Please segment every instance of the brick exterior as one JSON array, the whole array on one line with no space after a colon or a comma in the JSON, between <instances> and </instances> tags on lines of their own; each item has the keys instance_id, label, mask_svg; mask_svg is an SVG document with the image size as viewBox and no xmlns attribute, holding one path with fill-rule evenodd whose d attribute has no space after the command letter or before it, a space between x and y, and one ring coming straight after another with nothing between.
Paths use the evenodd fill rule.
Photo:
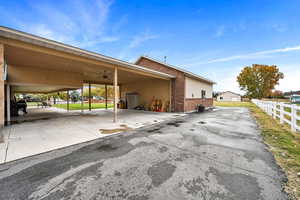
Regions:
<instances>
[{"instance_id":1,"label":"brick exterior","mask_svg":"<svg viewBox=\"0 0 300 200\"><path fill-rule=\"evenodd\" d=\"M141 57L136 64L144 67L158 71L169 74L175 76L176 76L176 78L172 80L172 111L179 112L185 112L194 111L197 104L201 104L205 106L212 106L213 104L213 100L211 99L191 99L185 98L185 75L184 73L180 71L166 66L157 62L151 60L144 57Z\"/></svg>"},{"instance_id":2,"label":"brick exterior","mask_svg":"<svg viewBox=\"0 0 300 200\"><path fill-rule=\"evenodd\" d=\"M186 98L185 101L185 112L188 112L196 110L196 106L200 104L204 105L205 107L209 107L213 106L213 99L211 98L201 99L203 98Z\"/></svg>"},{"instance_id":3,"label":"brick exterior","mask_svg":"<svg viewBox=\"0 0 300 200\"><path fill-rule=\"evenodd\" d=\"M136 64L144 67L158 71L169 74L177 77L176 78L172 80L172 102L171 100L172 106L172 111L179 112L184 112L184 108L185 88L185 76L183 72L178 71L178 70L167 67L166 66L148 59L143 57Z\"/></svg>"}]
</instances>

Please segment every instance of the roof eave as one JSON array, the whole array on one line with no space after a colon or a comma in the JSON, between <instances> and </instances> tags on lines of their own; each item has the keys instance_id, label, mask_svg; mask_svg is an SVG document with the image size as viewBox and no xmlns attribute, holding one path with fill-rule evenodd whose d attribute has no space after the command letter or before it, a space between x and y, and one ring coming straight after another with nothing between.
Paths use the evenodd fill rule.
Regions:
<instances>
[{"instance_id":1,"label":"roof eave","mask_svg":"<svg viewBox=\"0 0 300 200\"><path fill-rule=\"evenodd\" d=\"M2 26L0 26L0 37L2 37L20 41L25 42L32 44L37 45L44 47L66 52L81 56L100 61L118 65L127 68L134 70L138 70L165 78L171 79L176 77L168 74L153 70L137 65L124 61L107 56L106 56L93 52L76 47L66 44L45 38L31 34L20 31L6 27ZM44 43L46 45L41 45Z\"/></svg>"},{"instance_id":2,"label":"roof eave","mask_svg":"<svg viewBox=\"0 0 300 200\"><path fill-rule=\"evenodd\" d=\"M193 75L186 73L184 73L186 76L194 79L197 79L204 82L211 84L218 84L215 82L210 80L200 77L197 75Z\"/></svg>"},{"instance_id":3,"label":"roof eave","mask_svg":"<svg viewBox=\"0 0 300 200\"><path fill-rule=\"evenodd\" d=\"M184 73L185 75L190 77L193 78L206 82L210 84L217 84L217 83L211 80L205 78L201 76L185 70L177 68L178 67L172 66L170 65L157 60L147 56L141 55L134 63L136 64L143 58L150 60L163 65L167 67L171 68Z\"/></svg>"}]
</instances>

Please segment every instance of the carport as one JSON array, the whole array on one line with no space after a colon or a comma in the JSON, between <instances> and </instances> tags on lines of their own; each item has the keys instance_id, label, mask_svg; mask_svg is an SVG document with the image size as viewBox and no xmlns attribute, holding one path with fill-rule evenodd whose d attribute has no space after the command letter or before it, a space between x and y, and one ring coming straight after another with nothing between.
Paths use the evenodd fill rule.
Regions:
<instances>
[{"instance_id":1,"label":"carport","mask_svg":"<svg viewBox=\"0 0 300 200\"><path fill-rule=\"evenodd\" d=\"M127 93L134 92L138 93L142 102L148 106L153 97L161 99L169 104L171 111L171 81L174 77L170 75L149 69L123 61L81 49L61 43L36 36L4 27L0 27L0 64L1 68L0 97L0 125L3 126L10 123L10 103L15 92L26 93L46 93L71 90L82 88L84 84L95 84L112 85L114 88L114 110L113 121L116 122L118 110L117 103L120 98L124 98Z\"/></svg>"},{"instance_id":2,"label":"carport","mask_svg":"<svg viewBox=\"0 0 300 200\"><path fill-rule=\"evenodd\" d=\"M139 102L147 107L151 106L154 98L160 99L165 103L166 111L171 111L171 92L173 76L109 57L29 34L4 27L0 27L0 125L1 129L0 136L0 163L9 161L71 145L99 138L105 136L104 131L113 129L115 133L125 130L156 123L179 115L175 113L161 113L123 109L119 110L117 104L119 100L129 94L135 93L139 94ZM84 85L90 86L92 84L98 84L113 87L113 109L103 110L68 112L60 112L52 113L53 117L10 125L11 119L11 107L15 93L51 93L55 92L82 89Z\"/></svg>"}]
</instances>

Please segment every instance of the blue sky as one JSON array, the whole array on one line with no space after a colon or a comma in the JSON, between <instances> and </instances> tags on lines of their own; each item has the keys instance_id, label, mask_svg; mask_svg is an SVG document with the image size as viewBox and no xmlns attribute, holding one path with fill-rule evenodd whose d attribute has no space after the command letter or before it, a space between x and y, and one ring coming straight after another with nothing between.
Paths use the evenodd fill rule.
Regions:
<instances>
[{"instance_id":1,"label":"blue sky","mask_svg":"<svg viewBox=\"0 0 300 200\"><path fill-rule=\"evenodd\" d=\"M128 61L133 62L141 55L146 55L162 60L165 55L168 63L178 66L211 79L218 83L215 87L215 91L231 90L239 93L236 77L244 66L254 64L276 64L285 75L278 88L285 91L300 89L299 79L300 73L300 0L294 0L212 0L194 0L184 1L150 0L146 1L138 0L124 1L97 0L35 1L10 0L0 2L0 24L6 26L76 46L106 55Z\"/></svg>"}]
</instances>

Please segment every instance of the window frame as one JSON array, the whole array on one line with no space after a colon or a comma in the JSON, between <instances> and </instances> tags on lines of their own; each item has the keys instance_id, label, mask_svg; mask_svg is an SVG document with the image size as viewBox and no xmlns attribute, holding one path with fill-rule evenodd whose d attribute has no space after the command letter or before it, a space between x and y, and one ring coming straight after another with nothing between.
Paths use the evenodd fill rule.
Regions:
<instances>
[{"instance_id":1,"label":"window frame","mask_svg":"<svg viewBox=\"0 0 300 200\"><path fill-rule=\"evenodd\" d=\"M204 99L206 98L206 90L201 90L201 98Z\"/></svg>"}]
</instances>

